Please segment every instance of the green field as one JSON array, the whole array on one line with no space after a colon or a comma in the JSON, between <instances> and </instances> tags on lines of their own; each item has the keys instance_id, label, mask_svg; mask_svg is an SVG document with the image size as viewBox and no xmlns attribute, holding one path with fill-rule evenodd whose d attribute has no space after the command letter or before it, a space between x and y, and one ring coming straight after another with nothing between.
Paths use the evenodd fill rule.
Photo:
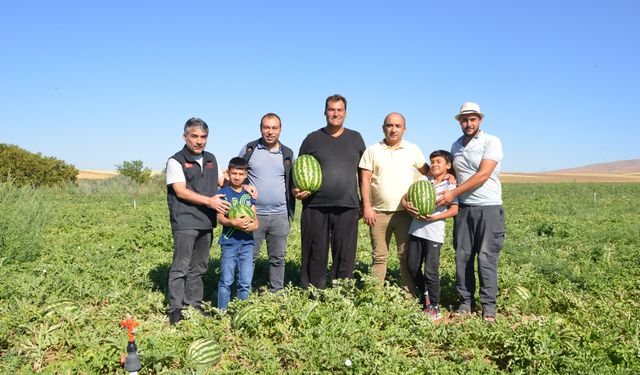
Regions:
<instances>
[{"instance_id":1,"label":"green field","mask_svg":"<svg viewBox=\"0 0 640 375\"><path fill-rule=\"evenodd\" d=\"M639 184L505 184L504 197L507 220L507 240L500 259L498 321L496 325L484 325L479 317L457 318L435 325L421 313L415 300L405 298L398 287L397 257L392 257L387 285L381 288L367 275L370 261L370 244L367 229L361 223L356 282L343 281L324 291L304 291L296 287L300 257L299 222L294 222L287 255L287 280L293 283L282 294L256 293L243 303L232 302L227 314L211 307L214 318L203 318L195 311L186 311L190 318L171 328L165 316L167 277L172 255L172 242L165 197L160 183L140 188L119 179L85 182L62 189L21 189L5 183L0 186L0 373L123 373L119 361L128 339L118 323L131 316L140 322L137 341L143 366L142 373L184 373L189 371L235 373L439 373L443 374L511 372L518 373L640 373L640 217L636 208L640 195ZM221 361L208 368L194 368L184 356L190 344L198 338L214 338L223 350ZM450 241L443 246L441 264L443 314L456 304L454 256ZM215 301L219 247L213 246L206 282L206 301ZM257 304L243 325L231 326L233 315L248 304ZM268 263L263 256L256 267L258 282L264 283ZM531 297L520 298L514 288L526 287Z\"/></svg>"}]
</instances>

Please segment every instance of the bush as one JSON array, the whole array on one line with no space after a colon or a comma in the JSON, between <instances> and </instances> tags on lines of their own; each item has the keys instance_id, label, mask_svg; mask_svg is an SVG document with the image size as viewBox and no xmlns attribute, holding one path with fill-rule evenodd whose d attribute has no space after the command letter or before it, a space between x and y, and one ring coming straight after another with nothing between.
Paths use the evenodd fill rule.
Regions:
<instances>
[{"instance_id":1,"label":"bush","mask_svg":"<svg viewBox=\"0 0 640 375\"><path fill-rule=\"evenodd\" d=\"M133 161L125 161L121 164L117 164L116 168L119 174L130 178L138 183L145 183L150 180L151 174L151 169L144 166L142 160L137 160Z\"/></svg>"},{"instance_id":2,"label":"bush","mask_svg":"<svg viewBox=\"0 0 640 375\"><path fill-rule=\"evenodd\" d=\"M5 144L0 144L0 182L5 182L11 180L13 184L20 186L62 186L69 182L75 182L79 171L73 166L53 157L45 157L38 153L31 153L15 145Z\"/></svg>"}]
</instances>

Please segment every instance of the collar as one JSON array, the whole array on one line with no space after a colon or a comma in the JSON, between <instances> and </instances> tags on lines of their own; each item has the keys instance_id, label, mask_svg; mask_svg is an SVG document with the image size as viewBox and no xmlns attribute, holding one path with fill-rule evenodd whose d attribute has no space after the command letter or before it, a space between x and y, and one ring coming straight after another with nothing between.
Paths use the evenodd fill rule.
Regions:
<instances>
[{"instance_id":1,"label":"collar","mask_svg":"<svg viewBox=\"0 0 640 375\"><path fill-rule=\"evenodd\" d=\"M404 139L402 140L401 141L397 147L393 148L392 147L387 145L383 139L379 142L381 146L387 149L403 149L407 147L407 143Z\"/></svg>"},{"instance_id":2,"label":"collar","mask_svg":"<svg viewBox=\"0 0 640 375\"><path fill-rule=\"evenodd\" d=\"M256 147L256 149L266 150L267 151L271 153L277 154L282 153L282 146L278 141L278 149L274 151L273 151L266 146L263 142L262 138L261 138L258 143Z\"/></svg>"}]
</instances>

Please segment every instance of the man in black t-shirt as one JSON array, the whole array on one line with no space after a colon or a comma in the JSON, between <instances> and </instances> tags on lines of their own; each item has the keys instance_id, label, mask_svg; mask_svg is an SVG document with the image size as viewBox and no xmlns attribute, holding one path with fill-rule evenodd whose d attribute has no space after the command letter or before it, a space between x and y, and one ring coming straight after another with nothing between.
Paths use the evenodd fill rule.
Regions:
<instances>
[{"instance_id":1,"label":"man in black t-shirt","mask_svg":"<svg viewBox=\"0 0 640 375\"><path fill-rule=\"evenodd\" d=\"M347 102L345 98L337 94L327 98L325 104L326 126L309 134L304 140L299 151L299 156L309 154L318 159L322 169L323 177L320 189L314 194L294 188L293 192L296 197L302 200L301 227L302 256L301 265L301 286L306 289L310 284L319 289L325 289L329 244L332 251L332 265L330 273L330 280L338 278L352 278L355 268L355 262L360 201L357 192L358 170L359 161L366 147L360 133L343 127L346 116Z\"/></svg>"}]
</instances>

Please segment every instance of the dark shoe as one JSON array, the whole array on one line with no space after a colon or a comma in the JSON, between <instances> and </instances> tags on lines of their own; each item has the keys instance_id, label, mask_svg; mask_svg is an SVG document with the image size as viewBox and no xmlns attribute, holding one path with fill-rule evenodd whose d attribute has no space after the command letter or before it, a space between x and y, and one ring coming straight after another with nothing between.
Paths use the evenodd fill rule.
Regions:
<instances>
[{"instance_id":1,"label":"dark shoe","mask_svg":"<svg viewBox=\"0 0 640 375\"><path fill-rule=\"evenodd\" d=\"M212 316L211 313L207 312L201 305L198 305L193 307L203 316L206 317L210 317Z\"/></svg>"},{"instance_id":2,"label":"dark shoe","mask_svg":"<svg viewBox=\"0 0 640 375\"><path fill-rule=\"evenodd\" d=\"M182 316L182 311L181 309L177 309L168 313L168 316L170 325L174 325L178 323L180 321L184 319L183 314Z\"/></svg>"}]
</instances>

